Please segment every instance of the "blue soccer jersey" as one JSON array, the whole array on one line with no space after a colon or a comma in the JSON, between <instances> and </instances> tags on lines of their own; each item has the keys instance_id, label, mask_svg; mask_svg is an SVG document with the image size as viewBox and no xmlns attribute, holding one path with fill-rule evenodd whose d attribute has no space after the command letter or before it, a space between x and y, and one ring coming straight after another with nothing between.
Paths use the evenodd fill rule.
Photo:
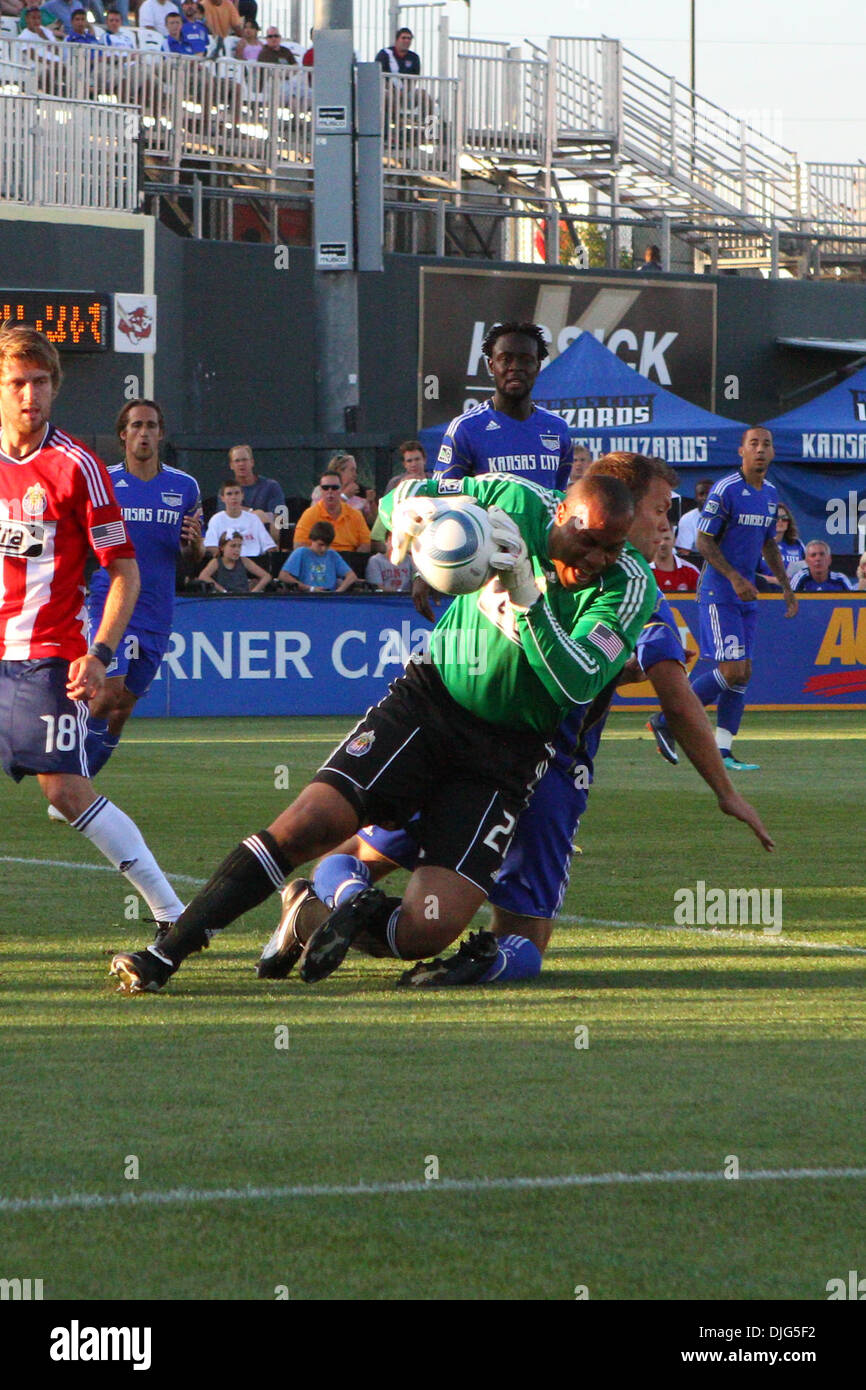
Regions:
<instances>
[{"instance_id":1,"label":"blue soccer jersey","mask_svg":"<svg viewBox=\"0 0 866 1390\"><path fill-rule=\"evenodd\" d=\"M847 575L842 572L830 570L826 580L819 582L813 578L808 568L803 568L791 581L791 587L794 592L801 593L849 592L855 587Z\"/></svg>"},{"instance_id":2,"label":"blue soccer jersey","mask_svg":"<svg viewBox=\"0 0 866 1390\"><path fill-rule=\"evenodd\" d=\"M760 489L746 483L742 470L725 477L714 485L704 505L698 527L698 534L707 534L715 539L724 558L745 578L754 584L766 540L774 535L778 496L776 489L766 481ZM730 581L708 562L704 567L698 585L698 598L705 602L722 603L742 603Z\"/></svg>"},{"instance_id":3,"label":"blue soccer jersey","mask_svg":"<svg viewBox=\"0 0 866 1390\"><path fill-rule=\"evenodd\" d=\"M162 466L154 478L143 481L120 464L108 469L129 535L134 545L141 574L141 591L129 625L131 629L167 635L171 630L174 607L176 565L184 516L199 514L201 507L199 488L195 479L180 470ZM91 614L101 611L110 582L106 572L98 569L91 579Z\"/></svg>"},{"instance_id":4,"label":"blue soccer jersey","mask_svg":"<svg viewBox=\"0 0 866 1390\"><path fill-rule=\"evenodd\" d=\"M455 418L449 425L441 445L433 475L439 478L460 478L488 473L508 473L550 489L566 490L570 470L572 445L568 427L560 417L536 405L526 421L517 420L493 409L489 400L483 407Z\"/></svg>"}]
</instances>

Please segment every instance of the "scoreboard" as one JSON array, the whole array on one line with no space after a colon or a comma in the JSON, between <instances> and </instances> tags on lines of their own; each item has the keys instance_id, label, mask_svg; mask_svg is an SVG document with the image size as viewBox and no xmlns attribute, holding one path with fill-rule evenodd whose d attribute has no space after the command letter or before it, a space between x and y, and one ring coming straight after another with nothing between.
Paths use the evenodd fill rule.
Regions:
<instances>
[{"instance_id":1,"label":"scoreboard","mask_svg":"<svg viewBox=\"0 0 866 1390\"><path fill-rule=\"evenodd\" d=\"M110 349L111 296L67 291L0 290L0 323L25 323L43 333L60 352L102 352Z\"/></svg>"}]
</instances>

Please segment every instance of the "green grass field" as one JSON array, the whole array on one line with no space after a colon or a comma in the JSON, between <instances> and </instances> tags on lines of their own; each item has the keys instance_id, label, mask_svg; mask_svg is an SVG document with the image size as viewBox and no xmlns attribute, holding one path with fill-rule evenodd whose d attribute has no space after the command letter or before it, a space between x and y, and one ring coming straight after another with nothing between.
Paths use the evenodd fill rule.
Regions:
<instances>
[{"instance_id":1,"label":"green grass field","mask_svg":"<svg viewBox=\"0 0 866 1390\"><path fill-rule=\"evenodd\" d=\"M0 1104L0 1277L43 1278L45 1298L272 1299L280 1286L294 1299L572 1299L579 1285L594 1299L826 1299L826 1281L862 1266L866 1192L866 960L862 824L864 718L832 714L748 715L740 747L763 766L737 783L754 800L779 844L769 857L743 827L722 817L692 769L664 764L635 714L612 717L564 911L540 980L521 986L409 995L395 989L398 964L354 957L322 986L257 982L252 967L275 919L274 905L259 908L188 964L162 995L129 1000L115 993L106 973L112 951L148 939L147 928L125 918L127 886L74 831L49 824L35 785L4 783L0 950L4 1075ZM168 874L203 879L242 835L263 827L305 781L349 720L135 721L99 786L136 818ZM713 887L781 888L785 929L673 930L675 892L700 880ZM599 1176L594 1185L480 1186L485 1179ZM422 1183L435 1157L440 1175L423 1190L377 1190L383 1184ZM274 789L274 768L289 765L291 793ZM148 1195L180 1189L192 1194L161 1206ZM747 1176L813 1169L816 1176L751 1179ZM72 1194L94 1199L51 1209L49 1199ZM723 1178L731 1155L739 1161L740 1180ZM822 1175L838 1167L862 1170L849 1178ZM615 1176L642 1173L655 1179L627 1184ZM320 1184L321 1194L274 1191Z\"/></svg>"}]
</instances>

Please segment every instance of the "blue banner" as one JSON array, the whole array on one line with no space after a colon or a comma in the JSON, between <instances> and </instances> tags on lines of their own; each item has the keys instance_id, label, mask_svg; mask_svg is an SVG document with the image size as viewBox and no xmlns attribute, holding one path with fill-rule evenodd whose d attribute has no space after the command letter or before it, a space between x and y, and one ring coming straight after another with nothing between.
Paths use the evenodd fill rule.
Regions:
<instances>
[{"instance_id":1,"label":"blue banner","mask_svg":"<svg viewBox=\"0 0 866 1390\"><path fill-rule=\"evenodd\" d=\"M786 619L784 601L777 595L759 595L758 623L752 674L747 697L748 707L762 709L866 709L866 593L799 595L799 611L794 619ZM676 616L683 643L691 654L687 665L690 672L698 661L700 628L696 595L672 594L666 596ZM619 687L613 708L657 708L657 701L650 683Z\"/></svg>"},{"instance_id":2,"label":"blue banner","mask_svg":"<svg viewBox=\"0 0 866 1390\"><path fill-rule=\"evenodd\" d=\"M359 715L380 699L413 652L424 648L430 627L405 596L178 599L169 649L149 694L137 707L137 716ZM798 617L787 620L781 598L761 595L754 670L748 698L751 708L866 708L866 594L801 596ZM694 595L671 595L670 600L694 666L698 650L698 609ZM656 703L650 685L623 686L615 698L615 707L645 708Z\"/></svg>"}]
</instances>

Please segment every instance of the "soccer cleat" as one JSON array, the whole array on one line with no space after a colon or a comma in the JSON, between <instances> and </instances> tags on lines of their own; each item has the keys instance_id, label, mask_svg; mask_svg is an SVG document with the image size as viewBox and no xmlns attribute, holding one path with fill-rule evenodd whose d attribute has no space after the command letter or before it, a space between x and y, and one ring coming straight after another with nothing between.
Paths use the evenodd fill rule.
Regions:
<instances>
[{"instance_id":1,"label":"soccer cleat","mask_svg":"<svg viewBox=\"0 0 866 1390\"><path fill-rule=\"evenodd\" d=\"M282 979L288 975L302 955L304 944L296 932L296 925L302 917L312 932L330 915L330 911L314 892L311 881L304 878L290 881L281 892L282 911L278 925L264 948L255 972L259 978Z\"/></svg>"},{"instance_id":2,"label":"soccer cleat","mask_svg":"<svg viewBox=\"0 0 866 1390\"><path fill-rule=\"evenodd\" d=\"M674 738L667 727L661 724L662 714L656 714L647 722L646 727L653 733L658 751L670 764L677 765L679 760L676 750L676 743Z\"/></svg>"},{"instance_id":3,"label":"soccer cleat","mask_svg":"<svg viewBox=\"0 0 866 1390\"><path fill-rule=\"evenodd\" d=\"M113 957L109 973L119 979L118 991L129 996L144 992L158 992L175 971L175 966L166 958L156 953L155 949L150 947L140 952L132 953L119 953Z\"/></svg>"},{"instance_id":4,"label":"soccer cleat","mask_svg":"<svg viewBox=\"0 0 866 1390\"><path fill-rule=\"evenodd\" d=\"M68 823L67 818L59 810L49 803L47 807L47 813L48 817L52 822L61 823Z\"/></svg>"},{"instance_id":5,"label":"soccer cleat","mask_svg":"<svg viewBox=\"0 0 866 1390\"><path fill-rule=\"evenodd\" d=\"M488 930L477 933L471 933L466 941L462 942L457 952L446 958L439 957L429 962L419 962L401 976L398 982L398 987L433 988L477 984L487 973L498 955L499 945L497 938Z\"/></svg>"},{"instance_id":6,"label":"soccer cleat","mask_svg":"<svg viewBox=\"0 0 866 1390\"><path fill-rule=\"evenodd\" d=\"M305 982L314 983L326 978L340 965L356 937L371 923L381 920L383 906L387 904L386 896L378 889L369 887L331 912L306 943L300 959L299 972Z\"/></svg>"},{"instance_id":7,"label":"soccer cleat","mask_svg":"<svg viewBox=\"0 0 866 1390\"><path fill-rule=\"evenodd\" d=\"M760 765L753 763L747 763L739 761L730 751L722 754L722 760L725 767L730 770L737 771L741 771L760 770Z\"/></svg>"}]
</instances>

